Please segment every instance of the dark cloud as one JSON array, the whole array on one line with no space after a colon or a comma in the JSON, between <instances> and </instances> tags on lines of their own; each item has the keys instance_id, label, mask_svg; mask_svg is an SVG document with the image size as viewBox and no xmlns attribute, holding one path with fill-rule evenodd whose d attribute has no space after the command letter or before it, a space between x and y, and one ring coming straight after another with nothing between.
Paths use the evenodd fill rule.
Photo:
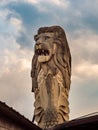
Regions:
<instances>
[{"instance_id":1,"label":"dark cloud","mask_svg":"<svg viewBox=\"0 0 98 130\"><path fill-rule=\"evenodd\" d=\"M97 15L98 17L98 12L97 3L98 5L97 1L88 0L82 1L84 0L78 0L72 1L74 0L69 0L71 4L69 11L70 10L71 17L68 17L74 19L71 21L71 25L74 30L77 29L83 29L83 28L85 29L95 31L93 32L98 33L98 28L97 23L98 19Z\"/></svg>"},{"instance_id":2,"label":"dark cloud","mask_svg":"<svg viewBox=\"0 0 98 130\"><path fill-rule=\"evenodd\" d=\"M33 37L32 35L27 35L27 32L19 32L19 36L17 37L16 42L20 44L22 48L26 48L24 47L28 48L32 47L32 50L33 49L32 45L33 46L32 44L34 43L32 42L33 40L32 41ZM32 39L31 40L31 38L32 38Z\"/></svg>"},{"instance_id":3,"label":"dark cloud","mask_svg":"<svg viewBox=\"0 0 98 130\"><path fill-rule=\"evenodd\" d=\"M59 6L59 7L55 5L48 1L49 2L41 2L36 5L31 4L26 2L12 2L6 5L6 9L7 8L12 12L8 15L7 19L9 19L12 17L18 17L22 22L22 26L24 29L24 31L19 32L19 36L17 38L17 44L18 42L21 46L22 47L27 47L31 48L32 44L33 36L36 32L37 29L41 26L45 26L58 24L65 28L69 31L72 36L74 32L74 31L83 29L92 30L98 33L98 28L97 24L98 18L97 16L98 14L93 11L95 10L91 10L91 3L93 2L88 3L88 0L87 0L84 2L80 0L79 1L77 0L73 2L74 1L70 0L70 6L67 7L69 8L65 8L65 9ZM95 4L94 3L92 8L97 8Z\"/></svg>"},{"instance_id":4,"label":"dark cloud","mask_svg":"<svg viewBox=\"0 0 98 130\"><path fill-rule=\"evenodd\" d=\"M12 17L16 17L20 19L22 21L22 25L23 31L19 32L19 36L17 37L16 38L17 44L18 42L21 46L21 47L25 48L23 47L27 47L31 48L32 44L33 38L34 33L37 33L34 31L38 29L38 27L43 26L48 23L48 25L50 20L50 24L52 20L50 18L49 14L48 14L44 12L43 13L38 10L37 7L36 7L29 3L23 2L11 2L13 3L8 3L10 4L6 5L6 9L7 7L11 12L8 14L7 19L8 20Z\"/></svg>"},{"instance_id":5,"label":"dark cloud","mask_svg":"<svg viewBox=\"0 0 98 130\"><path fill-rule=\"evenodd\" d=\"M97 18L98 14L97 13L97 17L95 14L90 14L92 13L84 15L83 20L84 25L85 23L85 28L90 29L92 30L98 34L98 25L97 20L98 22L98 16Z\"/></svg>"},{"instance_id":6,"label":"dark cloud","mask_svg":"<svg viewBox=\"0 0 98 130\"><path fill-rule=\"evenodd\" d=\"M33 32L33 29L36 23L36 19L37 21L36 17L38 17L38 13L37 9L33 6L27 3L21 2L17 3L11 3L7 5L6 4L7 8L11 11L7 17L8 21L11 17L18 17L22 22L22 29L23 27L22 31L20 31L18 36L16 38L17 43L20 44L21 47L24 48L31 48L33 39L33 34L32 36Z\"/></svg>"},{"instance_id":7,"label":"dark cloud","mask_svg":"<svg viewBox=\"0 0 98 130\"><path fill-rule=\"evenodd\" d=\"M24 2L18 2L20 3L15 2L11 2L13 3L9 3L9 4L5 6L12 11L13 13L14 11L14 15L17 14L19 15L22 20L23 24L26 25L30 26L35 24L35 17L38 17L38 12L36 8L32 5ZM8 15L11 16L11 15L12 14Z\"/></svg>"}]
</instances>

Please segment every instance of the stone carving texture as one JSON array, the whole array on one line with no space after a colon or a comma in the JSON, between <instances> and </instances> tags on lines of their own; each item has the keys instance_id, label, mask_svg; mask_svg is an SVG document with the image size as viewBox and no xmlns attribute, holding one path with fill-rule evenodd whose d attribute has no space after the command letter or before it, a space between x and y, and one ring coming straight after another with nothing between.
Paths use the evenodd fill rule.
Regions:
<instances>
[{"instance_id":1,"label":"stone carving texture","mask_svg":"<svg viewBox=\"0 0 98 130\"><path fill-rule=\"evenodd\" d=\"M38 124L38 126L44 129L49 128L58 124L68 121L69 117L69 104L68 100L70 87L71 79L71 56L70 51L65 33L63 29L59 26L53 26L49 27L45 27L39 28L38 33L38 34L34 36L34 38L36 42L35 47L35 52L32 61L31 78L32 76L32 93L33 91L35 96L35 100L34 107L35 107L34 114L34 118L35 120Z\"/></svg>"}]
</instances>

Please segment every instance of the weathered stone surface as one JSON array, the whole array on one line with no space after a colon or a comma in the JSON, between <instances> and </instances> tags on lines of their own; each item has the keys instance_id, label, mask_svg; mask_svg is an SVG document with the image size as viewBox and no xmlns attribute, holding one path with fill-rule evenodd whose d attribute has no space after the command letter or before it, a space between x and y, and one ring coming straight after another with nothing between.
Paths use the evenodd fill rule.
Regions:
<instances>
[{"instance_id":1,"label":"weathered stone surface","mask_svg":"<svg viewBox=\"0 0 98 130\"><path fill-rule=\"evenodd\" d=\"M34 92L35 96L35 101L34 105L35 107L34 116L36 121L41 128L46 129L44 128L49 128L58 124L68 121L69 117L69 104L68 99L70 87L71 79L71 56L68 44L64 30L59 26L52 26L50 27L43 27L38 30L38 34L34 36L36 42L35 47L35 53L32 60L32 68L31 72L32 82L32 91Z\"/></svg>"}]
</instances>

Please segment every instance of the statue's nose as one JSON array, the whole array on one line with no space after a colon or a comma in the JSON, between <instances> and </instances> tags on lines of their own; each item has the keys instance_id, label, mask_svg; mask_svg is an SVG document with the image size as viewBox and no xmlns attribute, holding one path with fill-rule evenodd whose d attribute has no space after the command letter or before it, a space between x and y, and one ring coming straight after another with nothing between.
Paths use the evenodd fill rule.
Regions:
<instances>
[{"instance_id":1,"label":"statue's nose","mask_svg":"<svg viewBox=\"0 0 98 130\"><path fill-rule=\"evenodd\" d=\"M36 45L38 45L43 44L41 42L37 42Z\"/></svg>"},{"instance_id":2,"label":"statue's nose","mask_svg":"<svg viewBox=\"0 0 98 130\"><path fill-rule=\"evenodd\" d=\"M35 49L41 49L41 45L42 43L41 42L37 42L35 46Z\"/></svg>"}]
</instances>

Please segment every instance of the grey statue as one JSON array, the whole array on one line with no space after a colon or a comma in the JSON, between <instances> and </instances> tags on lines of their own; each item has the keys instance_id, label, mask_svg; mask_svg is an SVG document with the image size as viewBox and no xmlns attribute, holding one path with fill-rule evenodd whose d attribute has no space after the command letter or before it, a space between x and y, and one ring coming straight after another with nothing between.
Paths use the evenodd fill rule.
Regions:
<instances>
[{"instance_id":1,"label":"grey statue","mask_svg":"<svg viewBox=\"0 0 98 130\"><path fill-rule=\"evenodd\" d=\"M32 83L32 93L33 91L35 96L35 100L34 107L35 107L34 114L34 120L39 124L37 125L43 129L45 129L50 128L58 124L60 124L69 120L69 102L68 100L70 87L71 79L71 56L70 51L65 33L63 29L59 26L52 26L48 27L43 27L39 28L37 35L34 36L34 38L36 42L35 46L34 51L35 52L32 60L32 67L31 71Z\"/></svg>"}]
</instances>

